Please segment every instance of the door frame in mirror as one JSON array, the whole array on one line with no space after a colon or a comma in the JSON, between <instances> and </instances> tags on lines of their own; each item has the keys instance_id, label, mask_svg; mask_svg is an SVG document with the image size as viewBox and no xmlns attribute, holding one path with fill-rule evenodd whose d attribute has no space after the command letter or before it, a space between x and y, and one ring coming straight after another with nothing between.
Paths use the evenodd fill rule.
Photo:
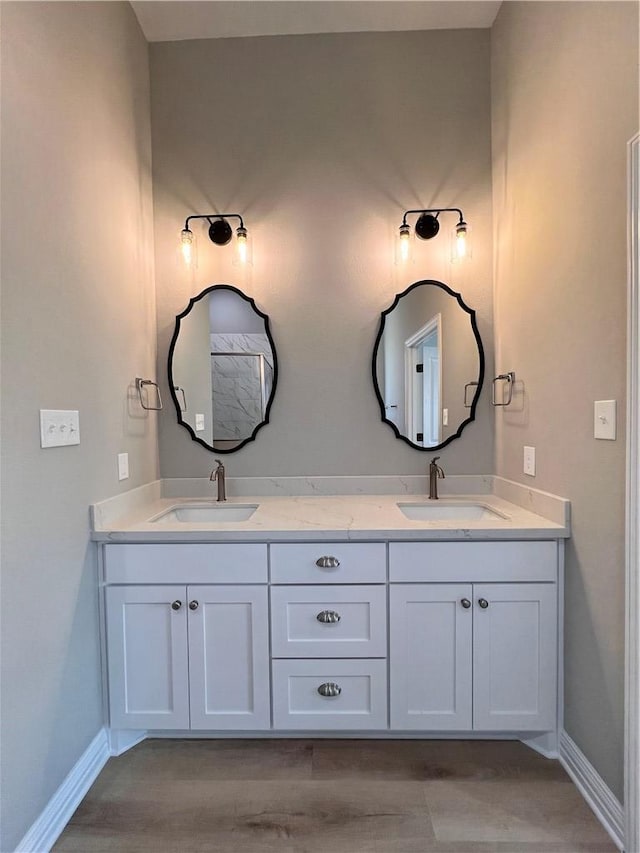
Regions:
<instances>
[{"instance_id":1,"label":"door frame in mirror","mask_svg":"<svg viewBox=\"0 0 640 853\"><path fill-rule=\"evenodd\" d=\"M392 428L396 438L402 440L412 448L422 451L430 452L441 449L460 436L464 428L471 422L475 420L476 408L483 386L485 370L485 360L484 351L476 320L476 311L468 307L460 294L442 282L436 280L426 279L415 282L400 293L396 294L392 304L385 311L381 312L380 324L374 346L372 360L372 376L374 389L380 408L382 421ZM386 318L394 309L402 298L421 285L433 285L440 288L456 299L460 307L469 315L471 327L477 344L479 361L478 382L469 412L469 416L460 424L456 432L437 445L425 447L412 442L409 438L401 433L396 425L386 417L385 405L378 382L377 373L377 356L386 322Z\"/></svg>"},{"instance_id":2,"label":"door frame in mirror","mask_svg":"<svg viewBox=\"0 0 640 853\"><path fill-rule=\"evenodd\" d=\"M190 298L188 306L176 317L175 326L168 353L168 369L169 391L175 407L179 426L183 426L189 433L193 441L197 442L211 452L219 454L227 454L236 452L250 442L254 441L260 429L269 423L271 407L275 396L278 376L278 363L275 345L270 328L269 316L258 308L254 299L248 296L235 286L226 284L215 284L206 288L196 296ZM264 322L265 332L271 348L273 359L273 375L270 394L266 404L263 419L255 428L250 436L240 441L235 447L218 449L202 440L182 417L183 410L175 392L175 383L173 375L173 357L179 334L182 321L202 299L216 290L223 290L235 293L247 302L253 310Z\"/></svg>"}]
</instances>

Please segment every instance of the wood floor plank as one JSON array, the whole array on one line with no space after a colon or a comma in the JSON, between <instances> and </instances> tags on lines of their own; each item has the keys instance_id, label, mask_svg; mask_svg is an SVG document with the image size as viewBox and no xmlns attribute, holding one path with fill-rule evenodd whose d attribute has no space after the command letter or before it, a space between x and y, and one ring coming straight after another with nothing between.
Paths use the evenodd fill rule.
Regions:
<instances>
[{"instance_id":1,"label":"wood floor plank","mask_svg":"<svg viewBox=\"0 0 640 853\"><path fill-rule=\"evenodd\" d=\"M519 842L537 845L544 851L546 845L564 842L577 846L583 844L599 845L603 851L616 849L571 781L536 782L521 779L516 785L511 781L495 781L488 783L473 781L444 781L424 783L426 801L437 840L458 844L462 842L515 844Z\"/></svg>"},{"instance_id":2,"label":"wood floor plank","mask_svg":"<svg viewBox=\"0 0 640 853\"><path fill-rule=\"evenodd\" d=\"M314 741L312 775L314 779L358 778L417 781L465 779L478 781L508 779L568 781L568 777L559 762L549 760L517 741L457 741L435 740L416 741L406 740L374 741L349 740L345 741Z\"/></svg>"}]
</instances>

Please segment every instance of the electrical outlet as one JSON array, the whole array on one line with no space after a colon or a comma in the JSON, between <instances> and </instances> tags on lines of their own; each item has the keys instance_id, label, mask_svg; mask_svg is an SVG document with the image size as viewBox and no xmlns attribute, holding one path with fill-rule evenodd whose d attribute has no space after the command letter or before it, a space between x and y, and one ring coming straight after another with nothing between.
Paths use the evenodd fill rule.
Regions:
<instances>
[{"instance_id":1,"label":"electrical outlet","mask_svg":"<svg viewBox=\"0 0 640 853\"><path fill-rule=\"evenodd\" d=\"M129 478L129 466L128 453L119 453L118 456L118 479L121 481Z\"/></svg>"},{"instance_id":2,"label":"electrical outlet","mask_svg":"<svg viewBox=\"0 0 640 853\"><path fill-rule=\"evenodd\" d=\"M79 412L75 410L40 410L40 429L41 447L45 449L60 446L80 445L79 418Z\"/></svg>"},{"instance_id":3,"label":"electrical outlet","mask_svg":"<svg viewBox=\"0 0 640 853\"><path fill-rule=\"evenodd\" d=\"M195 416L195 432L203 431L205 428L205 419L204 414L196 413Z\"/></svg>"},{"instance_id":4,"label":"electrical outlet","mask_svg":"<svg viewBox=\"0 0 640 853\"><path fill-rule=\"evenodd\" d=\"M524 446L524 460L523 469L524 473L530 476L535 476L536 471L535 448L536 447Z\"/></svg>"}]
</instances>

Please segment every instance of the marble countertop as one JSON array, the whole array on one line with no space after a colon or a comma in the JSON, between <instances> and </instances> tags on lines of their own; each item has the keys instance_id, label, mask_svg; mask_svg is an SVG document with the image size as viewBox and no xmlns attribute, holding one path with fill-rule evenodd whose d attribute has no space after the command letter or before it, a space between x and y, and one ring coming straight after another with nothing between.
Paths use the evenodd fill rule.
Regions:
<instances>
[{"instance_id":1,"label":"marble countertop","mask_svg":"<svg viewBox=\"0 0 640 853\"><path fill-rule=\"evenodd\" d=\"M411 521L399 510L398 503L422 503L434 505L425 494L405 494L373 495L271 496L230 497L224 506L259 504L249 520L237 522L186 523L182 522L155 522L150 520L176 506L198 506L214 503L211 499L166 497L152 494L119 507L123 514L104 511L99 503L92 507L92 539L102 542L243 542L307 541L440 540L553 539L570 536L568 508L564 519L551 520L494 494L448 495L437 502L441 506L464 503L481 504L505 516L471 521L449 520Z\"/></svg>"}]
</instances>

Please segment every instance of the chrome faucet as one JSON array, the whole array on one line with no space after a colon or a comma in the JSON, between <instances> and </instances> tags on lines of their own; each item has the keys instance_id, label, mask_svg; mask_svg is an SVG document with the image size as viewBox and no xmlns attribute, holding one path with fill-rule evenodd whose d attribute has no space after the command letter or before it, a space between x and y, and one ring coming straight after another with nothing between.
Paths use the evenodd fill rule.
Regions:
<instances>
[{"instance_id":1,"label":"chrome faucet","mask_svg":"<svg viewBox=\"0 0 640 853\"><path fill-rule=\"evenodd\" d=\"M443 469L437 464L437 460L441 457L434 457L431 461L429 467L429 499L438 499L438 495L437 480L446 478Z\"/></svg>"},{"instance_id":2,"label":"chrome faucet","mask_svg":"<svg viewBox=\"0 0 640 853\"><path fill-rule=\"evenodd\" d=\"M210 481L217 481L217 501L219 502L226 501L225 470L222 460L216 459L217 467L210 473Z\"/></svg>"}]
</instances>

